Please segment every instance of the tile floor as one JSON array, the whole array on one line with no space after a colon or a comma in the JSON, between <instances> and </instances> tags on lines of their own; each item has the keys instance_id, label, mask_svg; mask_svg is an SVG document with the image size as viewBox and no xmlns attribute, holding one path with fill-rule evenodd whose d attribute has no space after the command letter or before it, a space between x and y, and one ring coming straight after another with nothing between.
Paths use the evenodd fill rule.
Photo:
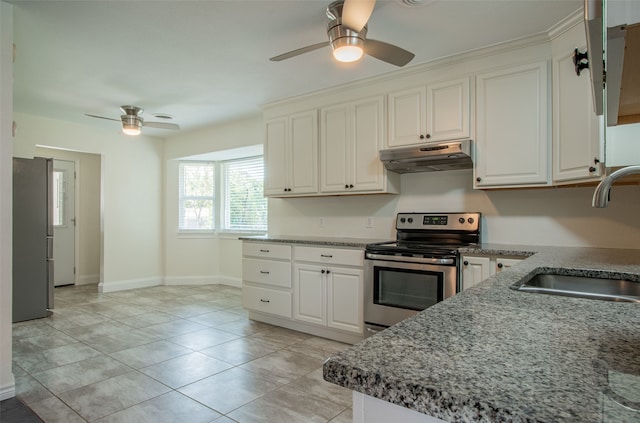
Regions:
<instances>
[{"instance_id":1,"label":"tile floor","mask_svg":"<svg viewBox=\"0 0 640 423\"><path fill-rule=\"evenodd\" d=\"M17 396L46 422L188 422L324 422L343 423L352 421L351 392L322 380L322 362L330 355L343 349L348 345L249 320L241 305L241 289L219 285L203 286L165 286L99 294L96 286L62 287L55 289L55 313L48 318L13 324L13 356Z\"/></svg>"}]
</instances>

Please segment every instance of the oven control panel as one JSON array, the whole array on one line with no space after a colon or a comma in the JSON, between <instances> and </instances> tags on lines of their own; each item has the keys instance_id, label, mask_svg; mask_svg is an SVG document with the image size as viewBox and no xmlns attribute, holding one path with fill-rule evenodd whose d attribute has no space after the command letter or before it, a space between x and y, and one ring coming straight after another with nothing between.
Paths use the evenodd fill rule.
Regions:
<instances>
[{"instance_id":1,"label":"oven control panel","mask_svg":"<svg viewBox=\"0 0 640 423\"><path fill-rule=\"evenodd\" d=\"M479 231L480 219L480 213L397 213L396 229L401 230L420 230L475 231Z\"/></svg>"}]
</instances>

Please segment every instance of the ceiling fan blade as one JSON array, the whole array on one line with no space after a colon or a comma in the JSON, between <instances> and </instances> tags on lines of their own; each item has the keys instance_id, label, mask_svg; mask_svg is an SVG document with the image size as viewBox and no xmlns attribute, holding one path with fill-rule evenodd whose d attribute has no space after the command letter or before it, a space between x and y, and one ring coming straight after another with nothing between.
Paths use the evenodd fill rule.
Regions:
<instances>
[{"instance_id":1,"label":"ceiling fan blade","mask_svg":"<svg viewBox=\"0 0 640 423\"><path fill-rule=\"evenodd\" d=\"M294 57L298 55L312 51L329 45L329 42L325 41L325 42L315 44L300 48L280 55L273 57L268 60L272 61L280 61Z\"/></svg>"},{"instance_id":2,"label":"ceiling fan blade","mask_svg":"<svg viewBox=\"0 0 640 423\"><path fill-rule=\"evenodd\" d=\"M110 120L114 121L121 122L121 119L118 119L101 116L97 115L89 114L85 114L85 116L96 118L104 119L106 120Z\"/></svg>"},{"instance_id":3,"label":"ceiling fan blade","mask_svg":"<svg viewBox=\"0 0 640 423\"><path fill-rule=\"evenodd\" d=\"M410 62L415 56L414 54L397 46L380 41L371 39L367 39L365 43L365 53L382 61L401 67Z\"/></svg>"},{"instance_id":4,"label":"ceiling fan blade","mask_svg":"<svg viewBox=\"0 0 640 423\"><path fill-rule=\"evenodd\" d=\"M373 11L375 4L375 0L344 0L342 12L342 24L347 27L359 33L367 23Z\"/></svg>"},{"instance_id":5,"label":"ceiling fan blade","mask_svg":"<svg viewBox=\"0 0 640 423\"><path fill-rule=\"evenodd\" d=\"M180 129L180 127L178 124L162 122L150 122L144 121L142 124L143 126L148 127L176 130Z\"/></svg>"}]
</instances>

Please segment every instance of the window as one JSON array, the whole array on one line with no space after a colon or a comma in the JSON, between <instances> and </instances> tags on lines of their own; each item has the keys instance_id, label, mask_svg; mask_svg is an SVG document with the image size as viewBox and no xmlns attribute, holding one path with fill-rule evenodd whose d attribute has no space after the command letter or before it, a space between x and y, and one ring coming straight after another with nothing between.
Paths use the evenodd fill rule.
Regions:
<instances>
[{"instance_id":1,"label":"window","mask_svg":"<svg viewBox=\"0 0 640 423\"><path fill-rule=\"evenodd\" d=\"M64 200L65 190L65 171L53 170L53 182L52 205L53 211L52 215L53 221L53 225L59 227L64 226L65 222L65 210L64 206L65 204Z\"/></svg>"},{"instance_id":2,"label":"window","mask_svg":"<svg viewBox=\"0 0 640 423\"><path fill-rule=\"evenodd\" d=\"M215 230L214 219L215 181L214 175L215 171L214 164L210 162L180 162L179 167L179 230Z\"/></svg>"},{"instance_id":3,"label":"window","mask_svg":"<svg viewBox=\"0 0 640 423\"><path fill-rule=\"evenodd\" d=\"M233 232L265 232L267 228L267 200L264 196L263 186L264 174L264 161L262 156L220 161L181 161L179 165L179 231L212 231L218 228L222 231Z\"/></svg>"},{"instance_id":4,"label":"window","mask_svg":"<svg viewBox=\"0 0 640 423\"><path fill-rule=\"evenodd\" d=\"M262 157L251 158L222 162L222 171L224 202L224 216L223 229L233 231L267 231L267 200L264 196L263 186L264 172L264 162Z\"/></svg>"}]
</instances>

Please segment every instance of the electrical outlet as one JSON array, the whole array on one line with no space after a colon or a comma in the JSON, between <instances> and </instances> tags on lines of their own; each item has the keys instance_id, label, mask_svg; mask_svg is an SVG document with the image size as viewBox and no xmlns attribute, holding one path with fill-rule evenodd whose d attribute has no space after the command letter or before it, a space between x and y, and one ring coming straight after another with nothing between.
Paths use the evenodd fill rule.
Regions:
<instances>
[{"instance_id":1,"label":"electrical outlet","mask_svg":"<svg viewBox=\"0 0 640 423\"><path fill-rule=\"evenodd\" d=\"M366 227L369 228L373 228L373 217L367 217L366 222Z\"/></svg>"},{"instance_id":2,"label":"electrical outlet","mask_svg":"<svg viewBox=\"0 0 640 423\"><path fill-rule=\"evenodd\" d=\"M325 225L325 219L324 217L320 217L319 220L319 225L320 227L324 227Z\"/></svg>"}]
</instances>

